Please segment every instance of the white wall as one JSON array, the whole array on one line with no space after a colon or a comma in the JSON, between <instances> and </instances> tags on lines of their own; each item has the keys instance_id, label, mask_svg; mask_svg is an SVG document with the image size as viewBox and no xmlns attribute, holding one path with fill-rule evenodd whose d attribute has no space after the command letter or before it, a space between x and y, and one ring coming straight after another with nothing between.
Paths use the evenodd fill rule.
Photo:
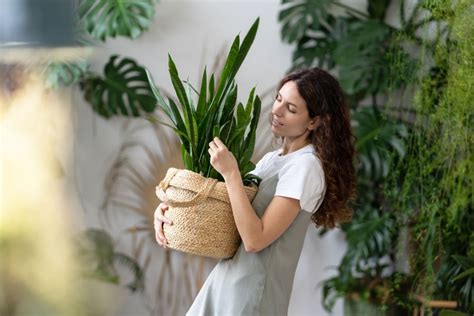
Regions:
<instances>
[{"instance_id":1,"label":"white wall","mask_svg":"<svg viewBox=\"0 0 474 316\"><path fill-rule=\"evenodd\" d=\"M204 63L211 67L217 54L225 43L227 48L238 33L243 37L256 17L260 16L260 26L254 43L237 77L239 88L239 100L246 100L249 90L255 85L259 94L275 86L291 64L292 47L280 41L280 25L277 20L279 1L185 1L162 1L156 5L156 17L150 30L137 40L118 39L109 41L97 50L91 60L93 67L100 71L110 55L115 54L132 57L151 70L157 84L168 91L173 92L167 69L167 53L171 54L183 78L189 76L190 81L198 84ZM76 90L72 119L74 127L74 159L70 181L74 187L77 212L84 215L86 219L82 226L100 226L98 212L105 195L104 180L121 144L129 139L128 128L142 123L121 118L105 120L94 114ZM321 239L316 230L311 226L307 233L302 255L297 269L289 311L289 315L327 315L322 309L319 282L336 272L327 268L338 264L345 247L342 235L336 231L331 232ZM130 296L124 289L108 287L119 296L116 302L116 315L149 315L143 299L138 296ZM174 140L170 133L163 131L158 136L149 128L133 137L153 148L164 164L173 163L168 153L160 145L165 137ZM119 231L131 223L137 222L140 218L125 212L114 212L109 229L115 231L119 248L126 251L130 244L129 238ZM264 107L254 157L255 161L270 149L271 134L265 118L272 101L266 97L263 101ZM152 244L151 237L147 250L151 252L157 263L148 269L149 301L153 301L156 278L164 253L160 247ZM337 304L333 315L342 315L341 305ZM182 309L174 309L175 313L181 313ZM156 177L155 184L161 180ZM175 300L173 304L180 304Z\"/></svg>"}]
</instances>

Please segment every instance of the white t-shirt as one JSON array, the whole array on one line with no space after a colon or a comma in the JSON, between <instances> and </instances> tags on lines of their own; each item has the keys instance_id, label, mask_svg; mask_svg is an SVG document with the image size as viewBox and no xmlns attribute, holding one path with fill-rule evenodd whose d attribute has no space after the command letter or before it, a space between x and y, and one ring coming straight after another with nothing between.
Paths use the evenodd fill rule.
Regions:
<instances>
[{"instance_id":1,"label":"white t-shirt","mask_svg":"<svg viewBox=\"0 0 474 316\"><path fill-rule=\"evenodd\" d=\"M275 196L280 196L293 198L299 200L301 209L311 213L317 210L322 203L326 188L324 173L320 160L317 156L312 144L308 144L300 149L285 155L280 155L282 152L282 148L276 150L265 154L262 158L256 165L255 169L251 173L260 177L262 181L260 185L264 185L265 180L270 178L278 173L278 181L275 193Z\"/></svg>"}]
</instances>

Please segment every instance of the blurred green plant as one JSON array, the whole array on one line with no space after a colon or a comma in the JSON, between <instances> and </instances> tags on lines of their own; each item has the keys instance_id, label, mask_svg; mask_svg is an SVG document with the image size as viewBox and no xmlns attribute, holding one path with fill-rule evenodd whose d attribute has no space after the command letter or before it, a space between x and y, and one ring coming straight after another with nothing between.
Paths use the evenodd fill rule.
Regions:
<instances>
[{"instance_id":1,"label":"blurred green plant","mask_svg":"<svg viewBox=\"0 0 474 316\"><path fill-rule=\"evenodd\" d=\"M116 267L117 264L127 268L133 275L134 279L125 286L132 292L144 290L144 272L136 260L124 253L116 251L112 238L105 230L89 228L76 237L75 243L79 260L81 261L82 275L89 278L118 285L120 284L120 277Z\"/></svg>"},{"instance_id":2,"label":"blurred green plant","mask_svg":"<svg viewBox=\"0 0 474 316\"><path fill-rule=\"evenodd\" d=\"M398 167L404 176L390 182L390 186L397 185L400 189L398 193L392 195L391 202L395 208L401 210L401 217L412 226L416 252L412 255L411 262L414 278L417 282L415 290L424 296L457 301L460 311L474 313L474 302L473 279L469 271L474 267L474 239L471 234L474 229L474 208L473 191L474 183L473 136L474 117L472 109L474 74L474 45L472 41L474 34L474 8L471 1L423 1L420 6L431 13L431 20L443 21L432 43L426 44L432 47L432 61L428 73L420 78L419 87L414 99L417 115L410 142L412 145Z\"/></svg>"},{"instance_id":3,"label":"blurred green plant","mask_svg":"<svg viewBox=\"0 0 474 316\"><path fill-rule=\"evenodd\" d=\"M155 15L155 5L158 0L76 0L76 8L77 13L75 17L76 40L79 47L84 46L93 46L99 41L104 42L108 39L120 36L136 39L149 29ZM89 65L87 60L83 58L78 62L56 62L45 65L45 72L47 85L52 88L57 88L61 85L68 86L79 83L97 75L89 71Z\"/></svg>"},{"instance_id":4,"label":"blurred green plant","mask_svg":"<svg viewBox=\"0 0 474 316\"><path fill-rule=\"evenodd\" d=\"M96 39L103 41L110 37L123 36L133 39L138 37L149 28L155 14L154 6L157 0L129 0L125 1L121 0L80 0L78 11L81 21L84 25L87 31Z\"/></svg>"},{"instance_id":5,"label":"blurred green plant","mask_svg":"<svg viewBox=\"0 0 474 316\"><path fill-rule=\"evenodd\" d=\"M347 245L347 250L338 268L338 275L325 281L323 285L323 305L328 310L332 310L337 298L341 298L350 293L359 293L364 299L376 302L375 293L372 293L377 286L386 285L384 278L387 274L387 269L391 263L383 262L383 258L387 256L392 250L391 247L394 236L394 225L395 221L394 217L366 205L366 209L362 212L356 213L350 224L343 224L343 229L346 235ZM384 291L388 291L387 287Z\"/></svg>"},{"instance_id":6,"label":"blurred green plant","mask_svg":"<svg viewBox=\"0 0 474 316\"><path fill-rule=\"evenodd\" d=\"M354 112L352 117L354 121L353 127L357 137L356 148L361 164L359 171L366 179L376 180L386 178L393 167L392 157L394 153L399 157L404 157L406 148L405 140L408 135L408 131L405 125L401 123L392 121L385 115L382 114L378 108L374 107L362 108Z\"/></svg>"},{"instance_id":7,"label":"blurred green plant","mask_svg":"<svg viewBox=\"0 0 474 316\"><path fill-rule=\"evenodd\" d=\"M253 42L258 28L259 18L253 24L240 45L240 36L235 38L228 54L217 88L215 88L214 74L211 75L208 83L206 69L204 70L199 91L194 88L189 82L181 80L174 62L170 55L168 64L170 76L179 102L179 106L170 98L166 101L156 87L150 74L149 79L158 105L169 119L171 124L161 121L150 115L148 119L171 127L179 136L182 146L182 156L185 168L209 177L223 181L222 176L210 165L210 157L207 152L208 144L216 136L220 138L234 155L238 163L244 184L248 185L253 184L258 185L259 178L249 173L256 167L250 160L254 149L257 126L261 108L261 102L253 87L245 107L240 101L237 105L237 86L235 82L235 77ZM197 102L192 101L195 93L198 97Z\"/></svg>"},{"instance_id":8,"label":"blurred green plant","mask_svg":"<svg viewBox=\"0 0 474 316\"><path fill-rule=\"evenodd\" d=\"M391 1L368 1L366 10L361 11L338 1L283 1L280 15L282 38L295 46L292 69L316 66L335 71L347 95L353 111L353 124L357 139L356 147L359 155L358 178L359 198L355 206L354 222L342 226L347 238L348 249L338 268L338 275L323 283L323 303L329 311L338 297L352 297L359 292L358 297L376 304L397 304L410 308L410 293L414 292L429 297L458 300L461 311L472 311L472 277L468 249L474 249L467 233L474 229L474 224L466 214L472 213L473 162L472 157L472 128L474 121L472 111L473 55L472 32L474 19L472 1L418 1L409 10L405 0L399 2L399 25L386 23L386 17ZM413 287L403 288L405 293L395 291L395 286L388 281L395 275L404 275L396 270L397 255L395 250L403 228L409 233L408 248L403 250L410 257L410 275L406 276ZM375 298L375 292L371 290L371 281L403 296L390 302Z\"/></svg>"},{"instance_id":9,"label":"blurred green plant","mask_svg":"<svg viewBox=\"0 0 474 316\"><path fill-rule=\"evenodd\" d=\"M77 62L65 62L61 63L55 62L49 64L45 70L46 74L46 82L47 86L56 89L61 85L68 86L75 84L79 84L82 78L83 78L89 67L88 61L84 59Z\"/></svg>"}]
</instances>

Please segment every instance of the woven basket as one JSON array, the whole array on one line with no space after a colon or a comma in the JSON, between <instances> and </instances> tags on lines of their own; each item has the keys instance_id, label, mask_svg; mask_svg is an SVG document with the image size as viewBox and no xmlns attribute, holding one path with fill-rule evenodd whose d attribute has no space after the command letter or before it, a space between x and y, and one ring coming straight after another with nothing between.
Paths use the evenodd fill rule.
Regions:
<instances>
[{"instance_id":1,"label":"woven basket","mask_svg":"<svg viewBox=\"0 0 474 316\"><path fill-rule=\"evenodd\" d=\"M163 230L170 248L192 254L202 256L216 258L225 258L232 257L238 249L240 242L240 237L236 227L227 190L225 183L211 178L207 178L189 170L169 168L165 177L156 188L156 193L159 199L166 203L169 207L165 216L173 221L173 225L163 225ZM252 201L257 191L257 187L244 187L250 201Z\"/></svg>"}]
</instances>

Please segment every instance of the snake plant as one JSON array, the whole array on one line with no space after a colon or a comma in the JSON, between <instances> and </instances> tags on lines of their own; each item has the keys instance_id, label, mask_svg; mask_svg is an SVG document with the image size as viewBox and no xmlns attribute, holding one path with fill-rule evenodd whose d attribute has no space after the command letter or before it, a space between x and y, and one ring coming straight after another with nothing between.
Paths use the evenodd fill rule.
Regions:
<instances>
[{"instance_id":1,"label":"snake plant","mask_svg":"<svg viewBox=\"0 0 474 316\"><path fill-rule=\"evenodd\" d=\"M166 123L149 116L153 120L170 127L178 134L181 142L181 150L185 168L211 178L223 180L222 176L211 166L208 151L208 144L215 136L219 137L234 155L238 163L243 181L246 185L259 183L259 178L248 173L256 167L250 160L254 149L256 132L261 106L260 98L255 93L255 88L252 89L245 105L241 102L237 103L237 85L234 79L252 44L258 28L259 18L253 24L241 43L237 35L229 51L217 88L215 84L215 77L213 73L209 79L205 68L202 77L201 85L198 92L188 81L181 80L177 69L172 57L168 56L169 73L177 98L177 103L170 97L167 102L158 90L149 72L148 79L157 103L160 108L169 119L171 124ZM197 101L193 100L197 95Z\"/></svg>"}]
</instances>

